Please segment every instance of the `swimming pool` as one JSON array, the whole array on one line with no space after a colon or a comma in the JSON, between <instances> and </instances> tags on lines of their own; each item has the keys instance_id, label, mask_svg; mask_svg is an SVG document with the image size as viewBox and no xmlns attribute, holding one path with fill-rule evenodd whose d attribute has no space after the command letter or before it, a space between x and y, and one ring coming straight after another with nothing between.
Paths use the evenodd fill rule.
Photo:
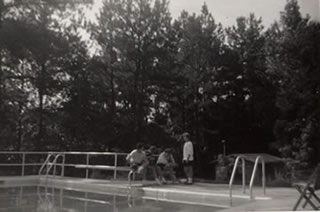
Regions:
<instances>
[{"instance_id":1,"label":"swimming pool","mask_svg":"<svg viewBox=\"0 0 320 212\"><path fill-rule=\"evenodd\" d=\"M144 196L116 195L108 195L103 193L87 192L47 186L39 186L23 186L0 188L0 211L13 212L60 212L64 211L71 212L123 212L127 211L130 212L159 212L163 211L170 212L208 212L217 211L221 209L216 207L199 205L185 204L173 202L155 200Z\"/></svg>"}]
</instances>

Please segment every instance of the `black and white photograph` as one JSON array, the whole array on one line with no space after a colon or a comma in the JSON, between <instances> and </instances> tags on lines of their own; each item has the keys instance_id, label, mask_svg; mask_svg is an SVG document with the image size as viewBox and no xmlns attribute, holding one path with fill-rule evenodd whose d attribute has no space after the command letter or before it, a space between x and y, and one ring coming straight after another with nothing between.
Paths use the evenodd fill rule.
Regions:
<instances>
[{"instance_id":1,"label":"black and white photograph","mask_svg":"<svg viewBox=\"0 0 320 212\"><path fill-rule=\"evenodd\" d=\"M184 212L313 211L320 210L320 0L0 0L0 212Z\"/></svg>"}]
</instances>

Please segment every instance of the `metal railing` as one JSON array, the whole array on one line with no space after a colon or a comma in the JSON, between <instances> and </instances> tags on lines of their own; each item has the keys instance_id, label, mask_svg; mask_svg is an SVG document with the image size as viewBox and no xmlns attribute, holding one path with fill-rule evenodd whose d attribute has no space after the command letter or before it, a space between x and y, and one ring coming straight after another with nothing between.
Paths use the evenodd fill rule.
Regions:
<instances>
[{"instance_id":1,"label":"metal railing","mask_svg":"<svg viewBox=\"0 0 320 212\"><path fill-rule=\"evenodd\" d=\"M261 161L262 167L262 184L263 192L264 196L266 193L265 184L266 184L265 180L266 182L265 173L265 163L263 157L259 156L257 156L252 173L250 183L250 199L252 200L254 199L253 194L253 185L257 170L258 166L260 160Z\"/></svg>"},{"instance_id":2,"label":"metal railing","mask_svg":"<svg viewBox=\"0 0 320 212\"><path fill-rule=\"evenodd\" d=\"M242 189L244 194L246 190L245 179L245 162L246 156L242 155L238 155L236 159L234 165L231 177L229 183L229 192L230 202L230 206L232 206L232 188L234 180L234 179L238 165L240 159L242 162Z\"/></svg>"},{"instance_id":3,"label":"metal railing","mask_svg":"<svg viewBox=\"0 0 320 212\"><path fill-rule=\"evenodd\" d=\"M18 176L25 176L25 169L28 167L39 167L43 165L43 162L40 158L38 161L32 162L27 163L28 156L31 156L29 157L36 155L38 156L41 155L45 156L49 153L47 152L27 152L9 151L1 151L0 154L1 157L3 157L1 161L5 161L7 162L2 162L0 163L0 167L8 167L12 168L17 167L21 167L21 174ZM14 157L19 157L21 158L20 162L9 162L13 159L11 158L16 158Z\"/></svg>"},{"instance_id":4,"label":"metal railing","mask_svg":"<svg viewBox=\"0 0 320 212\"><path fill-rule=\"evenodd\" d=\"M57 175L56 174L56 172L57 162L60 157L63 157L63 154L59 153L55 154L56 153L49 153L46 160L41 167L39 171L39 175L42 175L44 167L45 168L46 168L45 176L49 176L48 175L50 172L52 167L54 167L53 172L53 176Z\"/></svg>"},{"instance_id":5,"label":"metal railing","mask_svg":"<svg viewBox=\"0 0 320 212\"><path fill-rule=\"evenodd\" d=\"M6 151L0 151L0 157L6 158L0 161L6 161L4 162L0 162L0 167L21 167L20 171L18 170L21 174L15 174L15 176L23 176L27 175L25 171L26 167L38 167L36 174L39 174L43 172L45 168L52 167L48 171L53 167L55 172L56 167L61 167L61 176L65 176L65 169L68 167L72 167L74 168L81 163L69 163L65 157L78 156L85 156L85 161L83 165L89 165L93 160L93 156L98 156L107 157L114 168L112 169L113 173L113 178L117 180L117 173L121 170L119 164L122 161L118 158L121 157L125 158L128 153L103 152L28 152ZM89 169L85 169L85 178L89 178ZM40 158L38 158L29 162L34 155L36 155ZM61 155L54 161L51 159L54 157L58 155ZM60 162L56 161L62 156L62 161ZM113 160L109 158L113 156Z\"/></svg>"},{"instance_id":6,"label":"metal railing","mask_svg":"<svg viewBox=\"0 0 320 212\"><path fill-rule=\"evenodd\" d=\"M48 155L46 159L40 168L39 172L37 173L40 175L42 175L44 169L46 168L46 172L47 174L48 167L52 157L54 161L54 154L50 153L48 153Z\"/></svg>"},{"instance_id":7,"label":"metal railing","mask_svg":"<svg viewBox=\"0 0 320 212\"><path fill-rule=\"evenodd\" d=\"M229 192L230 202L230 206L232 206L232 187L234 179L238 165L240 159L242 162L242 189L244 194L246 191L245 169L245 164L246 156L244 155L238 155L235 161L231 177L229 183ZM260 161L261 161L262 167L262 184L263 192L264 196L266 194L266 190L265 186L266 182L265 171L265 163L263 157L260 155L259 154L256 158L253 169L251 177L249 186L250 194L250 199L252 200L254 199L253 194L253 185L257 170L259 162Z\"/></svg>"}]
</instances>

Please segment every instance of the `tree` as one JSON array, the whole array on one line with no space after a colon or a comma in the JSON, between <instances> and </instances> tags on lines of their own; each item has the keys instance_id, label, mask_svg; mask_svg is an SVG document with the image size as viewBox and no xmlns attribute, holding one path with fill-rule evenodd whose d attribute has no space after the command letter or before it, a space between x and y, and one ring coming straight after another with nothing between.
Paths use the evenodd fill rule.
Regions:
<instances>
[{"instance_id":1,"label":"tree","mask_svg":"<svg viewBox=\"0 0 320 212\"><path fill-rule=\"evenodd\" d=\"M272 130L277 113L274 103L275 99L275 89L266 70L265 60L266 56L264 48L265 46L265 35L263 31L262 18L257 19L253 13L248 17L238 17L236 26L230 27L226 29L228 44L231 50L236 54L237 62L236 69L231 69L229 75L233 73L233 78L227 85L233 94L229 98L234 100L231 107L238 107L236 116L238 120L236 126L232 126L233 129L241 129L240 132L235 132L235 134L240 133L242 136L242 141L238 141L237 150L239 150L244 143L252 143L252 150L248 149L243 151L259 151L254 145L259 139L260 143L261 151L268 147L268 142L272 141L272 134L268 133ZM244 135L246 139L243 139Z\"/></svg>"},{"instance_id":2,"label":"tree","mask_svg":"<svg viewBox=\"0 0 320 212\"><path fill-rule=\"evenodd\" d=\"M125 0L106 0L104 4L98 19L98 25L93 27L93 37L97 42L101 51L99 56L102 63L104 64L102 68L104 80L105 96L105 101L108 107L108 111L111 115L111 122L117 118L121 118L121 120L117 120L117 125L125 125L121 127L123 134L133 137L133 141L142 139L142 133L148 122L148 116L150 112L151 102L150 97L156 93L156 83L150 80L154 74L160 61L166 46L167 33L169 32L171 19L168 9L168 2L155 0L153 5L151 0L137 0L133 1ZM125 127L128 131L124 132Z\"/></svg>"},{"instance_id":3,"label":"tree","mask_svg":"<svg viewBox=\"0 0 320 212\"><path fill-rule=\"evenodd\" d=\"M54 143L52 139L58 137L57 126L57 120L52 118L60 104L61 99L59 87L61 80L59 76L64 73L61 63L67 42L68 42L64 36L62 26L59 22L61 20L59 14L64 14L59 8L66 5L59 2L38 2L35 4L24 4L25 2L16 1L11 3L2 28L1 39L1 46L7 54L7 57L12 59L7 66L10 71L8 79L17 79L20 83L13 82L16 88L22 90L27 97L19 102L18 110L19 118L12 122L18 125L19 149L21 146L23 135L28 135L29 145L29 149L42 149L51 148ZM15 100L12 95L9 102ZM24 119L25 124L21 123ZM27 121L24 117L28 117Z\"/></svg>"},{"instance_id":4,"label":"tree","mask_svg":"<svg viewBox=\"0 0 320 212\"><path fill-rule=\"evenodd\" d=\"M207 6L204 4L200 15L196 16L195 14L191 15L184 11L175 23L178 27L177 34L179 38L177 45L178 52L176 58L177 68L179 72L173 94L169 103L170 116L173 123L183 130L193 131L197 141L202 140L202 129L206 127L201 124L205 116L205 105L212 101L211 96L212 81L217 71L221 65L221 58L223 46L223 41L224 37L221 25L216 23L212 15L208 10Z\"/></svg>"},{"instance_id":5,"label":"tree","mask_svg":"<svg viewBox=\"0 0 320 212\"><path fill-rule=\"evenodd\" d=\"M314 156L314 152L317 145L319 121L319 100L318 96L319 90L319 66L317 61L319 61L319 23L312 22L308 16L303 18L300 13L297 1L292 0L287 3L284 10L281 14L280 24L277 24L270 29L269 36L270 41L268 47L269 52L268 59L268 69L275 77L275 84L278 86L276 106L281 110L281 116L275 128L275 133L277 140L278 147L282 153L289 157L297 159L308 164L315 160ZM289 154L285 153L288 148L291 149Z\"/></svg>"}]
</instances>

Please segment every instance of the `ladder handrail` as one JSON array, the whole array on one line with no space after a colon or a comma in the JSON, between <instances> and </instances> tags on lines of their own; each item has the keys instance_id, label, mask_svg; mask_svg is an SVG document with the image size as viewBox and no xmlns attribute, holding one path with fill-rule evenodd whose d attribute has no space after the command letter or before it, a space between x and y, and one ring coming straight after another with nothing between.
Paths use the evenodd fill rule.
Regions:
<instances>
[{"instance_id":1,"label":"ladder handrail","mask_svg":"<svg viewBox=\"0 0 320 212\"><path fill-rule=\"evenodd\" d=\"M229 190L230 202L230 206L232 206L232 187L235 175L239 160L241 159L242 163L242 183L243 193L245 193L246 186L245 185L245 162L246 156L244 155L238 155L235 161L231 177L229 183Z\"/></svg>"},{"instance_id":2,"label":"ladder handrail","mask_svg":"<svg viewBox=\"0 0 320 212\"><path fill-rule=\"evenodd\" d=\"M255 199L253 197L253 185L255 177L257 171L258 163L259 165L259 160L261 161L262 165L262 182L263 192L264 196L266 194L265 183L266 180L265 175L265 162L262 156L260 155L259 154L256 158L254 166L251 177L250 184L250 198L251 200Z\"/></svg>"},{"instance_id":3,"label":"ladder handrail","mask_svg":"<svg viewBox=\"0 0 320 212\"><path fill-rule=\"evenodd\" d=\"M54 167L54 171L53 175L55 175L56 167L56 163L59 157L63 155L59 153L58 155L57 153L53 161L52 162L48 162L49 168L47 168L46 175L47 177L49 173L53 165Z\"/></svg>"},{"instance_id":4,"label":"ladder handrail","mask_svg":"<svg viewBox=\"0 0 320 212\"><path fill-rule=\"evenodd\" d=\"M40 176L45 166L47 166L50 160L51 156L55 156L53 155L55 154L49 153L46 159L41 166L41 168L40 168L38 173Z\"/></svg>"},{"instance_id":5,"label":"ladder handrail","mask_svg":"<svg viewBox=\"0 0 320 212\"><path fill-rule=\"evenodd\" d=\"M54 167L54 173L53 173L55 176L56 165L56 161L57 163L58 158L63 156L63 154L57 153L59 154L53 153L49 153L45 161L42 165L40 169L38 174L41 175L45 167L46 167L46 170L45 175L47 176L49 173L52 167L53 165ZM53 159L52 161L52 157L54 157Z\"/></svg>"}]
</instances>

